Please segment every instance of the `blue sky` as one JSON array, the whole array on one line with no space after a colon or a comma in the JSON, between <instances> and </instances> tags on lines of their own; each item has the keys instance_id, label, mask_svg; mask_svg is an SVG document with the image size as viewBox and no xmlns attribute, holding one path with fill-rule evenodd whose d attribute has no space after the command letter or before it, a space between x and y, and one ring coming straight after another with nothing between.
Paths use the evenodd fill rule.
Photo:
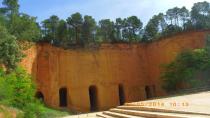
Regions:
<instances>
[{"instance_id":1,"label":"blue sky","mask_svg":"<svg viewBox=\"0 0 210 118\"><path fill-rule=\"evenodd\" d=\"M112 19L113 20L118 17L120 17L124 18L129 16L134 15L138 16L144 23L144 24L154 15L159 13L160 12L165 12L167 9L172 8L176 6L180 7L185 6L189 9L191 9L192 5L197 2L201 1L205 1L203 0L19 0L20 2L21 8L20 6L20 11L37 17L39 22L47 18L52 15L56 15L60 17L61 18L65 19L73 13L78 12L82 13L84 15L90 15L94 17L97 21L101 19L108 18ZM205 0L209 1L210 3L210 0Z\"/></svg>"}]
</instances>

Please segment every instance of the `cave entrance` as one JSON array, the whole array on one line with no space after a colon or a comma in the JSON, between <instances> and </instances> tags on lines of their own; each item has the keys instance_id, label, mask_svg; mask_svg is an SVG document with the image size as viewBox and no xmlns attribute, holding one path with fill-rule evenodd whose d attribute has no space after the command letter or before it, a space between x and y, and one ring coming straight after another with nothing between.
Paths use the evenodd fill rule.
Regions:
<instances>
[{"instance_id":1,"label":"cave entrance","mask_svg":"<svg viewBox=\"0 0 210 118\"><path fill-rule=\"evenodd\" d=\"M118 88L119 90L118 89L119 93L119 99L120 105L123 105L125 102L125 96L124 89L123 85L120 84Z\"/></svg>"},{"instance_id":2,"label":"cave entrance","mask_svg":"<svg viewBox=\"0 0 210 118\"><path fill-rule=\"evenodd\" d=\"M67 88L61 88L59 91L59 95L60 107L67 107Z\"/></svg>"},{"instance_id":3,"label":"cave entrance","mask_svg":"<svg viewBox=\"0 0 210 118\"><path fill-rule=\"evenodd\" d=\"M41 91L37 91L39 92L36 92L35 97L41 101L44 101L44 96L42 92Z\"/></svg>"},{"instance_id":4,"label":"cave entrance","mask_svg":"<svg viewBox=\"0 0 210 118\"><path fill-rule=\"evenodd\" d=\"M151 90L149 86L147 86L145 87L146 99L152 98L152 94Z\"/></svg>"},{"instance_id":5,"label":"cave entrance","mask_svg":"<svg viewBox=\"0 0 210 118\"><path fill-rule=\"evenodd\" d=\"M90 86L89 89L89 95L90 99L89 97L90 101L90 111L97 111L98 110L97 107L97 90L96 86Z\"/></svg>"}]
</instances>

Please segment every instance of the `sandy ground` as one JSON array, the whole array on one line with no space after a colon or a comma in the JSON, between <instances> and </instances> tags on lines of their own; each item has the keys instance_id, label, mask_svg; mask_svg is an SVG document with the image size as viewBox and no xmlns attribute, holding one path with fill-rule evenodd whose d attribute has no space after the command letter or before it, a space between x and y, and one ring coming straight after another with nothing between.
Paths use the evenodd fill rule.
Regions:
<instances>
[{"instance_id":1,"label":"sandy ground","mask_svg":"<svg viewBox=\"0 0 210 118\"><path fill-rule=\"evenodd\" d=\"M130 105L135 105L147 107L157 108L173 110L180 111L184 111L198 113L206 114L210 114L210 91L206 91L208 92L202 92L194 94L185 95L172 97L165 98L152 100L138 102L128 103L126 104ZM98 113L100 113L101 112L97 112L95 113L90 113L86 114L76 115L65 117L63 118L97 118L96 115Z\"/></svg>"},{"instance_id":2,"label":"sandy ground","mask_svg":"<svg viewBox=\"0 0 210 118\"><path fill-rule=\"evenodd\" d=\"M96 113L91 113L78 115L74 115L65 117L62 118L99 118L95 115L102 112L94 112Z\"/></svg>"},{"instance_id":3,"label":"sandy ground","mask_svg":"<svg viewBox=\"0 0 210 118\"><path fill-rule=\"evenodd\" d=\"M173 110L180 111L184 111L193 112L197 113L210 114L210 91L206 91L208 92L202 92L194 94L185 95L173 97L159 99L144 101L142 102L128 103L130 105L136 105L148 107L157 108Z\"/></svg>"}]
</instances>

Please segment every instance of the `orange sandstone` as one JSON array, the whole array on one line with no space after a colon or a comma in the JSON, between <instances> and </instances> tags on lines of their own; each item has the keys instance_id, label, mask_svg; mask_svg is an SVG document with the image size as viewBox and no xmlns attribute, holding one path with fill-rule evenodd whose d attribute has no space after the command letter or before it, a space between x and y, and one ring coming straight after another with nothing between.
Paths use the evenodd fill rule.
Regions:
<instances>
[{"instance_id":1,"label":"orange sandstone","mask_svg":"<svg viewBox=\"0 0 210 118\"><path fill-rule=\"evenodd\" d=\"M48 44L38 44L25 52L27 56L26 57L21 64L30 73L36 78L37 87L37 96L44 99L44 101L49 107L58 108L65 107L71 110L87 112L87 111L104 110L117 106L125 102L133 102L147 99L151 97L164 95L165 93L161 87L160 73L161 71L161 64L167 63L174 59L178 53L185 49L191 49L200 48L205 45L205 39L207 32L190 32L181 34L165 39L148 44L117 44L113 45L109 44L104 44L97 50L73 49L65 50L60 48L54 47Z\"/></svg>"}]
</instances>

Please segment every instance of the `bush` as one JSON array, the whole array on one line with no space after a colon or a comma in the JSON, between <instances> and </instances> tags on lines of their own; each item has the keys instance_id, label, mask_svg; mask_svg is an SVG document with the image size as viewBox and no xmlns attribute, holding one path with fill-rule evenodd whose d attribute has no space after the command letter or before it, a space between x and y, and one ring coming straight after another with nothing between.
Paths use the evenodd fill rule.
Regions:
<instances>
[{"instance_id":1,"label":"bush","mask_svg":"<svg viewBox=\"0 0 210 118\"><path fill-rule=\"evenodd\" d=\"M24 113L24 118L51 118L56 117L60 115L65 115L68 113L63 112L63 113L58 111L56 112L53 110L47 108L38 100L34 97L35 95L35 86L32 81L31 76L25 72L26 71L18 67L13 71L8 74L0 68L0 104L7 106L9 106L14 107L23 111Z\"/></svg>"},{"instance_id":2,"label":"bush","mask_svg":"<svg viewBox=\"0 0 210 118\"><path fill-rule=\"evenodd\" d=\"M36 104L36 101L34 97L35 89L35 87L30 76L22 69L20 68L16 68L15 70L8 74L6 74L2 69L0 72L0 100L1 104L15 107L22 110L28 115L28 112L26 111L26 107L28 109L31 104L35 102ZM31 107L30 109L31 111L35 111L36 110L31 110Z\"/></svg>"},{"instance_id":3,"label":"bush","mask_svg":"<svg viewBox=\"0 0 210 118\"><path fill-rule=\"evenodd\" d=\"M6 66L8 70L14 69L21 60L23 56L20 48L16 41L16 38L8 33L5 27L4 27L0 25L0 64L4 64Z\"/></svg>"},{"instance_id":4,"label":"bush","mask_svg":"<svg viewBox=\"0 0 210 118\"><path fill-rule=\"evenodd\" d=\"M163 80L163 87L166 91L170 92L171 91L175 91L184 88L190 88L200 86L208 81L207 78L205 79L200 80L196 78L196 75L202 71L208 70L210 67L210 56L207 50L208 49L197 49L193 51L185 51L179 54L175 60L165 66L164 70L161 77Z\"/></svg>"}]
</instances>

